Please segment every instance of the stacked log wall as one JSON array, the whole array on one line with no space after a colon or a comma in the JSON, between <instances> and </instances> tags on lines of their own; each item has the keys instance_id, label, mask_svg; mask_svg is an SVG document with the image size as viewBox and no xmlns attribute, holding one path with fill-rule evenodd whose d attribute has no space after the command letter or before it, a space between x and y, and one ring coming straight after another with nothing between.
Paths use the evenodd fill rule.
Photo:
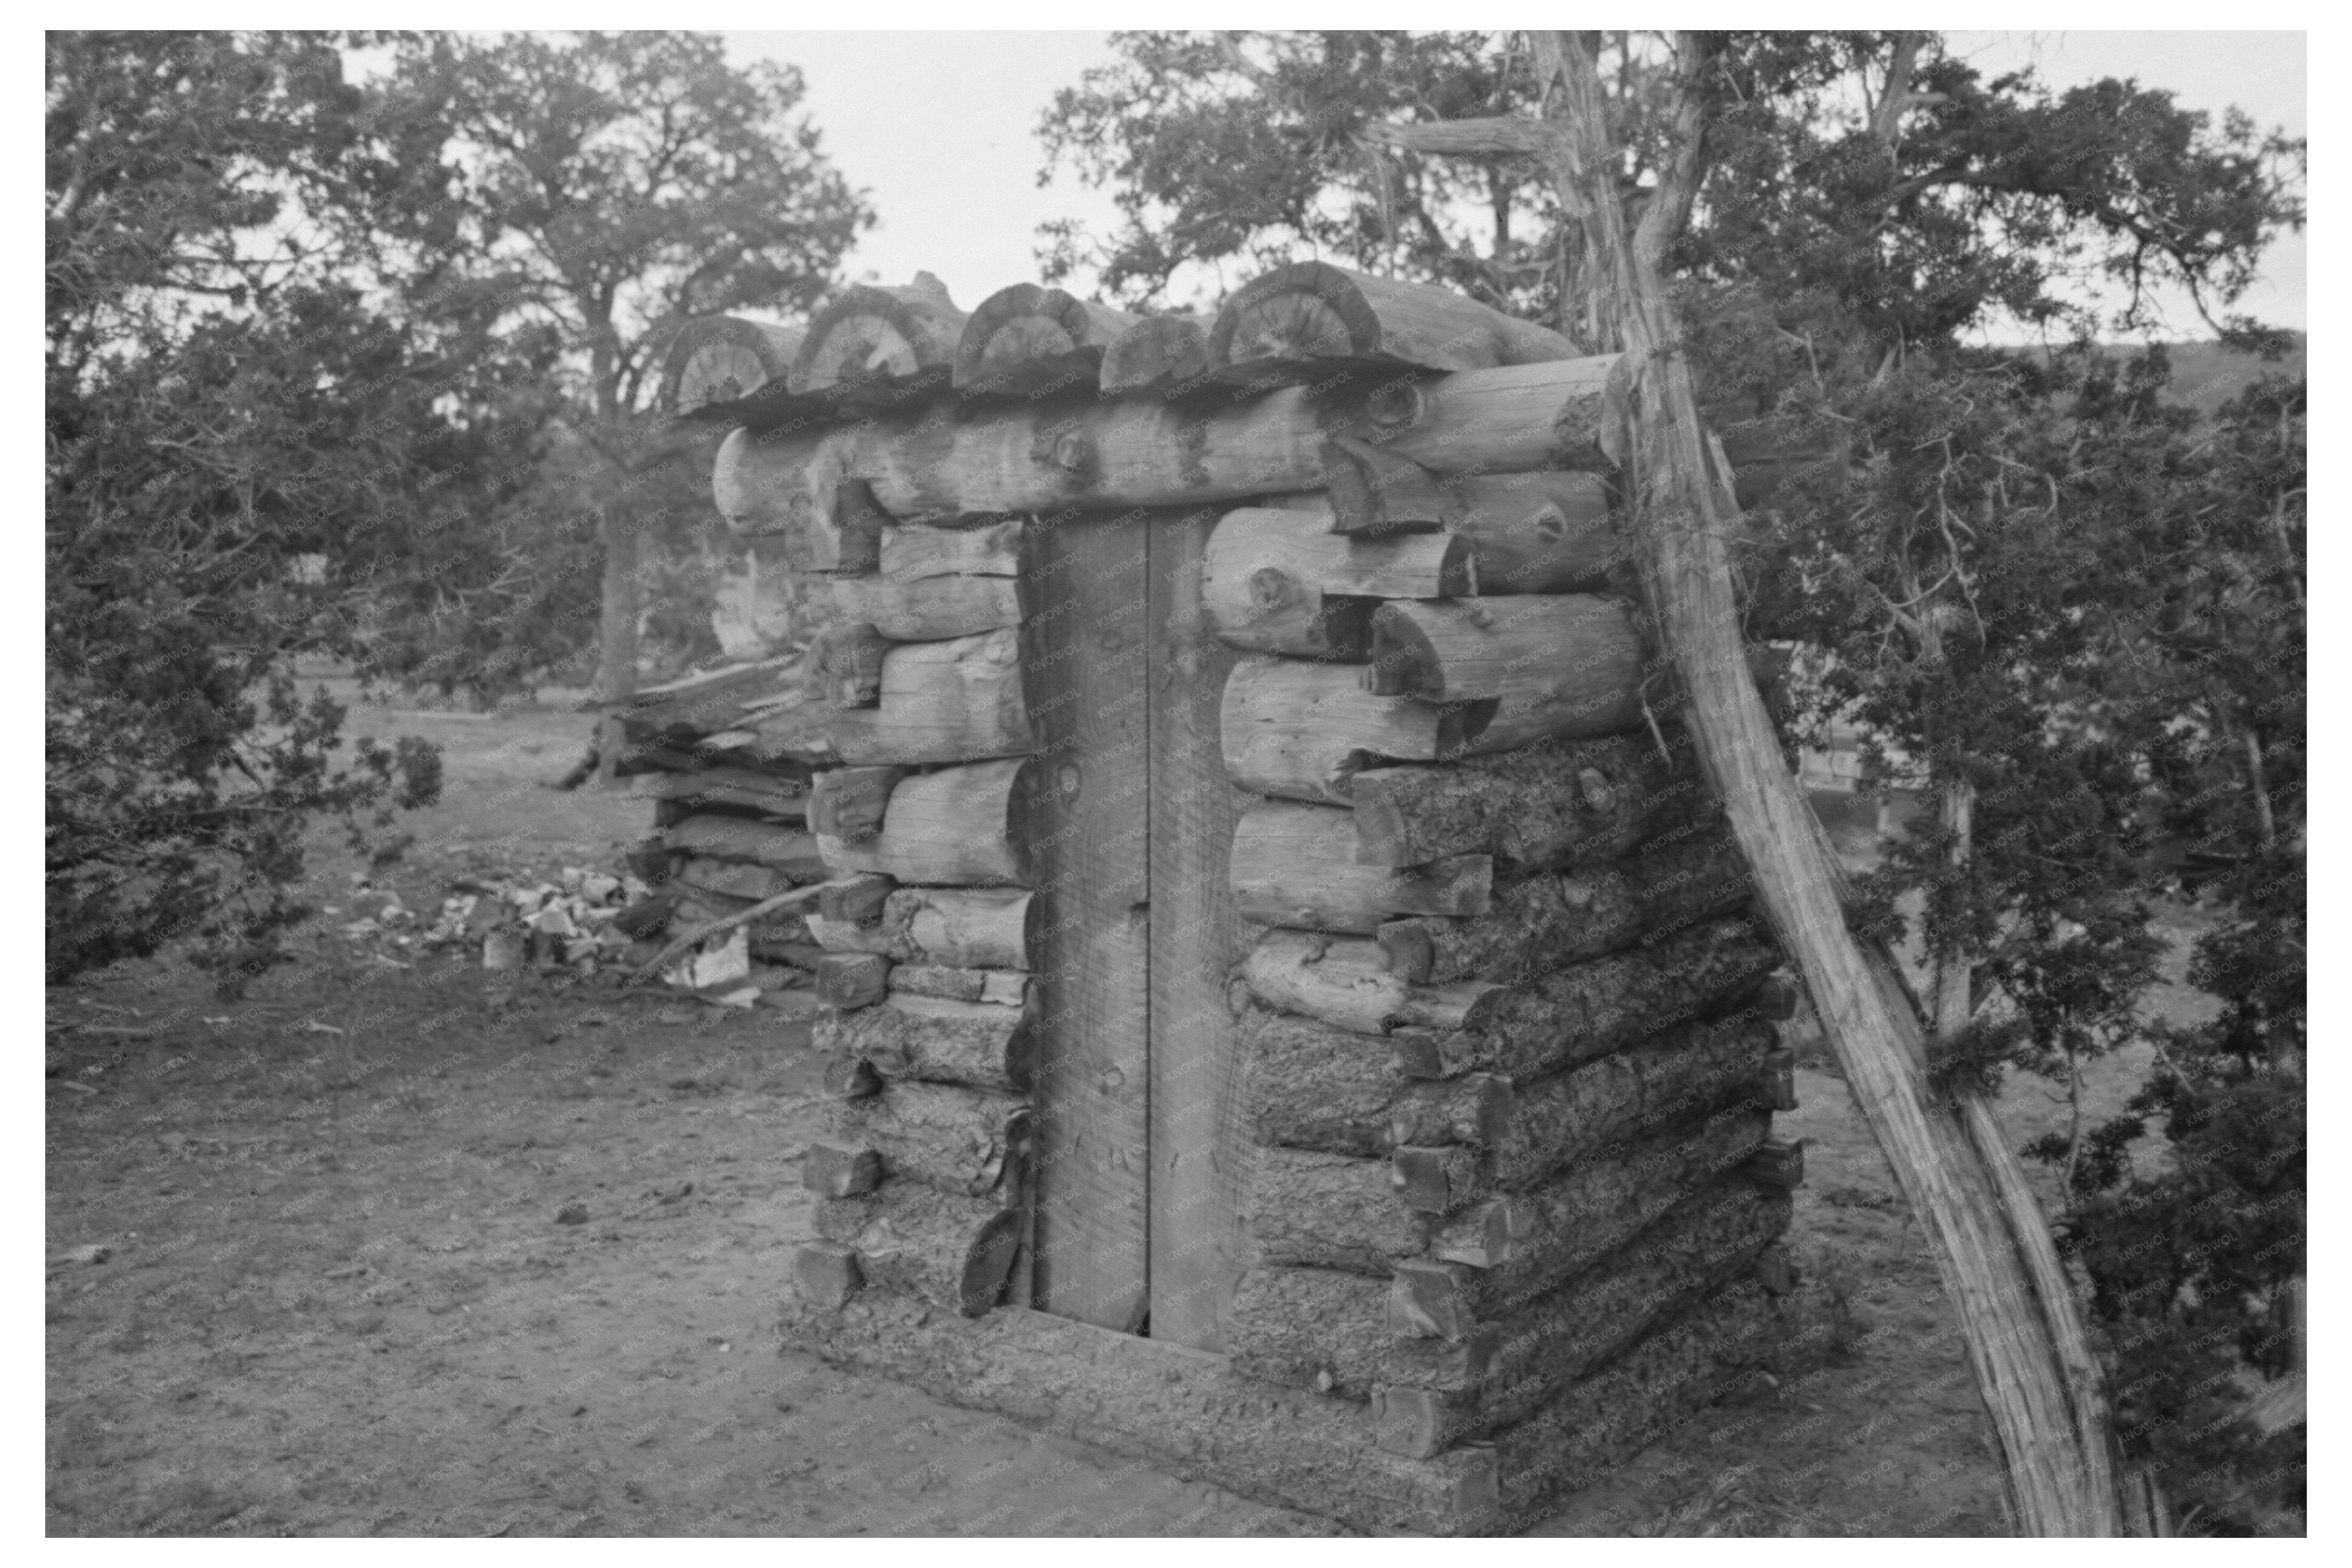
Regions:
<instances>
[{"instance_id":1,"label":"stacked log wall","mask_svg":"<svg viewBox=\"0 0 2352 1568\"><path fill-rule=\"evenodd\" d=\"M1204 631L1235 650L1218 705L1223 768L1241 796L1228 879L1243 934L1228 977L1241 1044L1234 1122L1244 1265L1223 1322L1232 1371L1340 1402L1381 1452L1485 1480L1523 1515L1718 1385L1755 1329L1759 1265L1786 1225L1801 1154L1769 1137L1772 1111L1790 1105L1772 942L1751 913L1746 873L1653 678L1660 665L1618 583L1625 554L1597 435L1612 366L1478 306L1315 264L1254 283L1218 321L1129 317L1027 285L996 294L967 319L929 289L858 292L810 332L772 434L722 444L713 486L740 532L782 537L802 592L830 604L839 624L806 654L660 693L630 732L656 768L687 758L710 779L702 794L663 796L665 851L698 898L825 880L798 942L826 1011L814 1030L838 1103L804 1166L823 1236L794 1261L804 1305L827 1313L875 1290L962 1317L1026 1301L1039 1149L1041 989L1063 940L1041 874L1055 785L1041 758L1055 705L1087 690L1039 675L1066 636L1023 557L1034 531L1116 509L1214 503L1197 598ZM795 780L800 818L730 823L768 798L741 773Z\"/></svg>"}]
</instances>

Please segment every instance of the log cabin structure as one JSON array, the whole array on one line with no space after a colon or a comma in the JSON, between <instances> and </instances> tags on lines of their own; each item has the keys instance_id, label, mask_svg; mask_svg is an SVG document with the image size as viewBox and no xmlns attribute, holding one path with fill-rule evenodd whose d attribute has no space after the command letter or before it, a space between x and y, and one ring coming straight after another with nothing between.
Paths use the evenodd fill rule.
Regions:
<instances>
[{"instance_id":1,"label":"log cabin structure","mask_svg":"<svg viewBox=\"0 0 2352 1568\"><path fill-rule=\"evenodd\" d=\"M1791 1270L1780 1247L1802 1151L1770 1135L1793 1081L1774 1029L1791 1003L1746 873L1675 722L1675 695L1633 607L1600 439L1615 362L1456 294L1309 263L1253 280L1213 319L1133 316L1024 283L961 312L936 283L846 289L802 331L698 322L672 355L671 407L719 429L713 494L730 526L827 625L810 645L643 695L623 725L659 829L642 854L690 919L741 913L808 891L692 961L728 976L761 958L812 973L833 1107L829 1133L803 1160L820 1239L799 1250L783 1332L814 1352L1370 1531L1482 1534L1519 1529L1774 1354Z\"/></svg>"}]
</instances>

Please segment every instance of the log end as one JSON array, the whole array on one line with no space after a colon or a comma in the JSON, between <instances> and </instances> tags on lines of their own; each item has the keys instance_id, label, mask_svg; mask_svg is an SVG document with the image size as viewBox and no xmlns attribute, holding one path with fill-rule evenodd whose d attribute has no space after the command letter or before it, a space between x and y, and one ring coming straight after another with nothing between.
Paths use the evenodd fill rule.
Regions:
<instances>
[{"instance_id":1,"label":"log end","mask_svg":"<svg viewBox=\"0 0 2352 1568\"><path fill-rule=\"evenodd\" d=\"M823 1311L839 1311L864 1285L857 1250L843 1242L819 1241L803 1245L795 1253L793 1270L794 1291L803 1302Z\"/></svg>"},{"instance_id":2,"label":"log end","mask_svg":"<svg viewBox=\"0 0 2352 1568\"><path fill-rule=\"evenodd\" d=\"M873 1192L879 1187L886 1174L879 1153L868 1148L853 1148L824 1143L811 1144L803 1160L803 1185L805 1189L824 1197L847 1197Z\"/></svg>"},{"instance_id":3,"label":"log end","mask_svg":"<svg viewBox=\"0 0 2352 1568\"><path fill-rule=\"evenodd\" d=\"M982 1317L1002 1301L1013 1273L1024 1228L1023 1212L1015 1208L999 1211L983 1225L966 1249L959 1283L958 1304L963 1316Z\"/></svg>"},{"instance_id":4,"label":"log end","mask_svg":"<svg viewBox=\"0 0 2352 1568\"><path fill-rule=\"evenodd\" d=\"M1221 310L1208 340L1210 364L1220 369L1266 361L1300 361L1365 359L1378 355L1382 346L1381 322L1351 277L1328 263L1310 261L1286 265L1249 282Z\"/></svg>"}]
</instances>

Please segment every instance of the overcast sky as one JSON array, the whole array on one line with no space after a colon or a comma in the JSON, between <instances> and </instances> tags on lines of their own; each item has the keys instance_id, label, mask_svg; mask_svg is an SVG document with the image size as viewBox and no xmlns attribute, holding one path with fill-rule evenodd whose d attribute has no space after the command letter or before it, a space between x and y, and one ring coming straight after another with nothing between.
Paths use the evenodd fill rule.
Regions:
<instances>
[{"instance_id":1,"label":"overcast sky","mask_svg":"<svg viewBox=\"0 0 2352 1568\"><path fill-rule=\"evenodd\" d=\"M1035 180L1044 161L1034 125L1057 88L1076 85L1085 68L1110 59L1105 33L1034 32L737 33L727 36L737 58L768 58L799 65L808 83L807 103L832 157L851 182L866 189L880 219L848 259L853 277L900 284L919 268L939 274L965 309L1003 286L1036 277L1035 227L1046 219L1074 215L1106 229L1114 214L1108 196L1065 178L1042 190ZM2112 75L2173 90L2182 105L2218 112L2235 103L2263 124L2305 133L2305 40L2302 33L1953 32L1951 45L1990 77L2031 63L2056 88ZM2263 281L2237 307L2277 325L2305 328L2305 236L2287 235L2268 253ZM2166 337L2210 337L2184 299L2170 304Z\"/></svg>"}]
</instances>

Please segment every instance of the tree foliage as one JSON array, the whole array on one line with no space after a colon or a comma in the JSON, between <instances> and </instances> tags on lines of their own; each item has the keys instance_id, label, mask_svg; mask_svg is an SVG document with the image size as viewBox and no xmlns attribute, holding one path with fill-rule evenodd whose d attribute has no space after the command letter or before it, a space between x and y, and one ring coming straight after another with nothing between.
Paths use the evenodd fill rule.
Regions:
<instances>
[{"instance_id":1,"label":"tree foliage","mask_svg":"<svg viewBox=\"0 0 2352 1568\"><path fill-rule=\"evenodd\" d=\"M646 428L654 361L685 316L746 306L788 311L810 303L868 212L825 162L790 70L729 67L713 38L667 34L507 39L274 33L53 33L47 43L46 416L50 970L58 978L188 935L215 963L243 962L304 912L292 892L305 825L322 813L347 821L363 849L383 849L381 810L431 799L438 772L429 753L360 743L349 764L335 706L285 684L295 655L335 656L369 676L489 693L530 685L596 646L611 518L656 542L633 567L655 634L677 650L708 651L699 487L681 445ZM362 83L353 57L388 62Z\"/></svg>"}]
</instances>

